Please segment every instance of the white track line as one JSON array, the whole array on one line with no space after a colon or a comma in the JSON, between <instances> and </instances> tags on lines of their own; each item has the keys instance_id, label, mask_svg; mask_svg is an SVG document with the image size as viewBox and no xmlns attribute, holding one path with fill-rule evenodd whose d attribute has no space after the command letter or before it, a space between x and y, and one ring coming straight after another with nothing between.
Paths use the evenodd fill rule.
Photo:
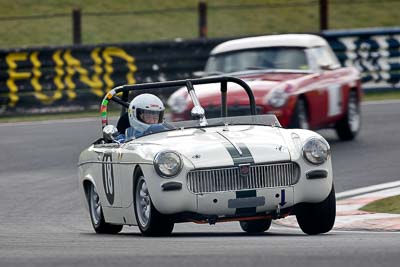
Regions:
<instances>
[{"instance_id":1,"label":"white track line","mask_svg":"<svg viewBox=\"0 0 400 267\"><path fill-rule=\"evenodd\" d=\"M389 235L396 234L400 234L400 232L398 231L392 231L374 230L347 230L333 229L327 234L332 233L348 233L363 234L367 234L365 233L372 234L391 234Z\"/></svg>"},{"instance_id":2,"label":"white track line","mask_svg":"<svg viewBox=\"0 0 400 267\"><path fill-rule=\"evenodd\" d=\"M399 187L400 187L400 180L398 181L391 182L380 184L370 186L347 191L339 193L336 194L336 199L342 199L360 195L374 192L392 188Z\"/></svg>"}]
</instances>

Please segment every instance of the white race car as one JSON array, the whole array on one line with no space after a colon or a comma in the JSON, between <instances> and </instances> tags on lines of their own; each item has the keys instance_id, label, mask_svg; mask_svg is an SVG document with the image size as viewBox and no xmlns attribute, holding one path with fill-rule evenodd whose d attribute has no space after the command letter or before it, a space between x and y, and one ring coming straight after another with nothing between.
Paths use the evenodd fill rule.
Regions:
<instances>
[{"instance_id":1,"label":"white race car","mask_svg":"<svg viewBox=\"0 0 400 267\"><path fill-rule=\"evenodd\" d=\"M137 225L144 236L170 235L175 223L189 222L214 224L218 222L239 221L242 229L249 233L259 233L268 230L273 220L295 214L302 231L308 234L318 234L330 231L334 225L336 205L329 145L325 139L313 131L298 129L283 129L274 115L256 115L255 99L249 86L240 79L231 77L208 78L134 85L124 85L111 90L105 97L102 103L103 136L80 154L79 162L79 187L85 206L89 212L94 230L98 233L119 233L124 225ZM194 105L191 114L194 120L169 123L168 129L161 132L150 132L141 137L122 143L115 141L116 131L123 132L127 117L122 111L117 127L108 124L107 105L110 100L121 104L124 112L128 106L128 95L131 90L171 87L186 86ZM194 91L194 86L219 82L221 91L221 118L207 119ZM249 98L251 116L227 117L227 82L243 87Z\"/></svg>"}]
</instances>

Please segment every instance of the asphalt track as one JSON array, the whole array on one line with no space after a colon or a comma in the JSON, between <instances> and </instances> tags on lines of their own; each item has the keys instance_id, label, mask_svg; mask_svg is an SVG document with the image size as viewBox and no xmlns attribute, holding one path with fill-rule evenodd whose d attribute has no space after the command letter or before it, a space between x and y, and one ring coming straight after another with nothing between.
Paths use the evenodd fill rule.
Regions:
<instances>
[{"instance_id":1,"label":"asphalt track","mask_svg":"<svg viewBox=\"0 0 400 267\"><path fill-rule=\"evenodd\" d=\"M189 224L177 225L171 238L142 238L135 227L125 227L122 234L115 236L96 235L92 232L88 215L83 212L77 190L77 161L80 151L100 135L100 120L82 119L55 122L0 124L0 266L107 266L111 265L184 266L247 266L251 265L300 266L397 266L400 261L400 233L350 232L333 231L328 234L319 236L305 236L301 231L274 226L265 234L247 237L236 223L223 223L213 226ZM340 192L369 185L399 180L400 160L400 102L362 105L363 129L357 140L350 142L339 142L332 131L321 131L331 144L336 191Z\"/></svg>"}]
</instances>

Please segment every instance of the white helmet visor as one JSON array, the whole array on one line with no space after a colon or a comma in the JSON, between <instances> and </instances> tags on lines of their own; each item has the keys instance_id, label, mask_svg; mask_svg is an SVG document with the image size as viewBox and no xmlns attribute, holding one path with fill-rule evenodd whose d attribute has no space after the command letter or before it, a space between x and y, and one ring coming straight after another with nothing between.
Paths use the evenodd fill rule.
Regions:
<instances>
[{"instance_id":1,"label":"white helmet visor","mask_svg":"<svg viewBox=\"0 0 400 267\"><path fill-rule=\"evenodd\" d=\"M142 122L148 124L155 124L162 123L164 111L159 111L149 110L137 108L136 113L137 111L137 119Z\"/></svg>"}]
</instances>

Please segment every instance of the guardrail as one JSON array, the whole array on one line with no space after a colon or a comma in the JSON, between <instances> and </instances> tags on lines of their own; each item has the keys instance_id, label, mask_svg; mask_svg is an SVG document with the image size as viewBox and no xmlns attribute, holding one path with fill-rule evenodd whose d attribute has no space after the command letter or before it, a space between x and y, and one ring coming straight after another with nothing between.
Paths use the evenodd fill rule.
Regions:
<instances>
[{"instance_id":1,"label":"guardrail","mask_svg":"<svg viewBox=\"0 0 400 267\"><path fill-rule=\"evenodd\" d=\"M200 39L186 41L180 40L164 42L115 44L95 46L80 46L46 47L0 50L0 109L3 114L10 113L18 113L52 111L62 111L72 109L79 109L98 104L105 92L118 85L161 81L192 78L194 72L202 70L210 51L213 47L228 39ZM322 34L330 43L342 64L348 66L355 66L362 71L363 79L363 89L368 90L400 89L400 28L385 29L341 31L326 31ZM172 92L165 91L165 97Z\"/></svg>"}]
</instances>

